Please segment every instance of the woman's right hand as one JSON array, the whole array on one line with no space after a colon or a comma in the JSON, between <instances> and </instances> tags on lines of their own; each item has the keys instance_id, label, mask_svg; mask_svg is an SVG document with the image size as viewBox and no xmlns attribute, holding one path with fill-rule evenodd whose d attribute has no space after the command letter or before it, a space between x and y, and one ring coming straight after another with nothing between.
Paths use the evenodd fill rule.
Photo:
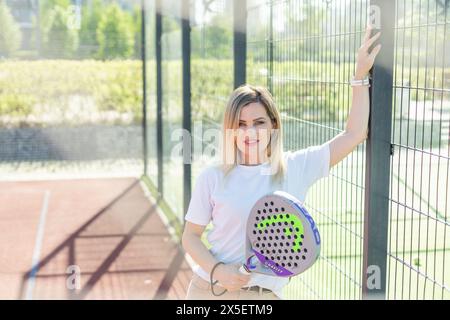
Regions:
<instances>
[{"instance_id":1,"label":"woman's right hand","mask_svg":"<svg viewBox=\"0 0 450 320\"><path fill-rule=\"evenodd\" d=\"M236 291L240 289L248 283L250 279L250 275L246 275L241 273L239 269L241 265L239 264L222 264L216 267L214 274L214 279L218 281L223 287L229 291Z\"/></svg>"}]
</instances>

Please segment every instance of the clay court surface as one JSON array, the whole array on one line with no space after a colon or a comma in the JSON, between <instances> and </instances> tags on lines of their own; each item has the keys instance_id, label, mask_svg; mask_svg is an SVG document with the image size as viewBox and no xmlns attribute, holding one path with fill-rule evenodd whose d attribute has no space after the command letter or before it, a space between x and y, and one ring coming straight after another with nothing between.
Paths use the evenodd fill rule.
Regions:
<instances>
[{"instance_id":1,"label":"clay court surface","mask_svg":"<svg viewBox=\"0 0 450 320\"><path fill-rule=\"evenodd\" d=\"M111 179L91 179L19 182L0 182L0 299L184 299L191 271L178 244L173 240L156 209L156 200L148 197L139 180L134 178L115 178Z\"/></svg>"}]
</instances>

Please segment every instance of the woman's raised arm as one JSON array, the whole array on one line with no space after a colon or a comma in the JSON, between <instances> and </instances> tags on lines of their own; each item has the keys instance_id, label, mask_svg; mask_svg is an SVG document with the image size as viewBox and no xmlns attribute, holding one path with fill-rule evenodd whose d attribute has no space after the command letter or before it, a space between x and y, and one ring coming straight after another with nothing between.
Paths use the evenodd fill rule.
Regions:
<instances>
[{"instance_id":1,"label":"woman's raised arm","mask_svg":"<svg viewBox=\"0 0 450 320\"><path fill-rule=\"evenodd\" d=\"M361 143L367 138L368 128L368 123L370 108L369 91L368 86L354 86L352 90L352 104L345 130L330 140L330 168L339 163ZM363 42L358 51L356 65L355 80L362 80L367 76L374 63L375 59L381 48L379 43L369 54L369 49L380 36L380 32L371 37L372 28L368 26Z\"/></svg>"}]
</instances>

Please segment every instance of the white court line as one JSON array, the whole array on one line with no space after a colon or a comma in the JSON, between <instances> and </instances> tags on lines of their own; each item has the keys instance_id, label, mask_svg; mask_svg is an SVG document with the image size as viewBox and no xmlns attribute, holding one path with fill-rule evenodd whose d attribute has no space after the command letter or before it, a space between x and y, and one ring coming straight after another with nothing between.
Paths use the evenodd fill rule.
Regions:
<instances>
[{"instance_id":1,"label":"white court line","mask_svg":"<svg viewBox=\"0 0 450 320\"><path fill-rule=\"evenodd\" d=\"M38 269L40 255L44 234L44 230L50 196L50 191L46 190L45 192L43 204L41 211L39 222L38 229L36 237L32 260L32 268L28 280L26 293L25 300L33 300L33 293L35 285L35 280Z\"/></svg>"}]
</instances>

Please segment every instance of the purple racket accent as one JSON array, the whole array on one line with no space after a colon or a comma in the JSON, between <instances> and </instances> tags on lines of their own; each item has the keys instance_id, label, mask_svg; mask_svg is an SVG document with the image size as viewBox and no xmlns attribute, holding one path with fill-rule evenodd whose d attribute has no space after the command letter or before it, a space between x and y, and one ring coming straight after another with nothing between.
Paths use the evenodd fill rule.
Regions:
<instances>
[{"instance_id":1,"label":"purple racket accent","mask_svg":"<svg viewBox=\"0 0 450 320\"><path fill-rule=\"evenodd\" d=\"M245 271L284 277L298 275L312 266L320 255L320 234L314 221L300 201L288 193L281 191L277 191L261 198L256 202L251 211L247 223L246 260L244 267Z\"/></svg>"},{"instance_id":2,"label":"purple racket accent","mask_svg":"<svg viewBox=\"0 0 450 320\"><path fill-rule=\"evenodd\" d=\"M252 262L254 261L252 261L255 256L250 256L247 260L245 266L246 264L246 267L250 270L252 270L256 268L256 265Z\"/></svg>"},{"instance_id":3,"label":"purple racket accent","mask_svg":"<svg viewBox=\"0 0 450 320\"><path fill-rule=\"evenodd\" d=\"M280 266L277 266L274 262L270 260L266 260L264 255L260 254L260 253L253 249L253 253L254 252L256 256L263 265L272 270L275 274L275 275L284 277L293 275L292 272L291 272L284 268Z\"/></svg>"}]
</instances>

